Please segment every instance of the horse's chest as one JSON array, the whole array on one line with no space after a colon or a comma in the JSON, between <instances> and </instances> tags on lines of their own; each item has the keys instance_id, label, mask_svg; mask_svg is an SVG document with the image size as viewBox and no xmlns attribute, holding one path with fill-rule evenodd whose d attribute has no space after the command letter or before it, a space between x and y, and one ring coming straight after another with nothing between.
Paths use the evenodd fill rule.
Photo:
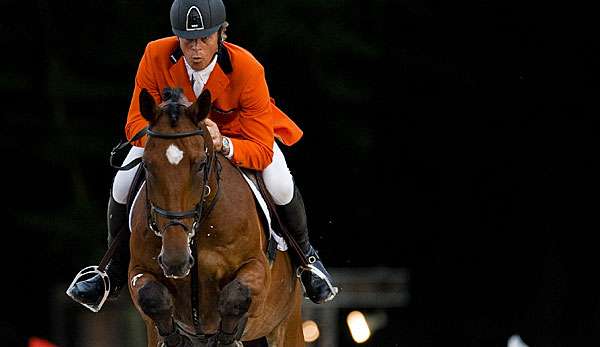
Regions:
<instances>
[{"instance_id":1,"label":"horse's chest","mask_svg":"<svg viewBox=\"0 0 600 347\"><path fill-rule=\"evenodd\" d=\"M204 277L205 279L218 281L224 277L228 272L232 271L231 261L227 259L224 252L217 250L211 249L213 250L200 250L198 257L198 265L200 273L200 278Z\"/></svg>"}]
</instances>

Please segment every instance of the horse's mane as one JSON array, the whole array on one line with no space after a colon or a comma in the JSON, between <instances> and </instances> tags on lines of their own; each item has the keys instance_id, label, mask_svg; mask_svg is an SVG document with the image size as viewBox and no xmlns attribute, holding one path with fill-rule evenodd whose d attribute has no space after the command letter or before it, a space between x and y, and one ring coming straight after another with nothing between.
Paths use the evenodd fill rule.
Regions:
<instances>
[{"instance_id":1,"label":"horse's mane","mask_svg":"<svg viewBox=\"0 0 600 347\"><path fill-rule=\"evenodd\" d=\"M173 128L177 125L179 118L180 113L180 109L182 105L180 102L183 96L183 88L173 88L167 87L163 89L162 95L162 99L165 104L164 108L165 112L169 115L171 125Z\"/></svg>"}]
</instances>

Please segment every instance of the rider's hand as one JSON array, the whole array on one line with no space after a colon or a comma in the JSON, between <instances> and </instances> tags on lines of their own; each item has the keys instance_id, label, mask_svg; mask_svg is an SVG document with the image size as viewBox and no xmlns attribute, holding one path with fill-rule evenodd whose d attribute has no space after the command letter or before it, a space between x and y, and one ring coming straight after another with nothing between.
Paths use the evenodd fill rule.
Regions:
<instances>
[{"instance_id":1,"label":"rider's hand","mask_svg":"<svg viewBox=\"0 0 600 347\"><path fill-rule=\"evenodd\" d=\"M216 123L211 120L207 118L204 121L204 123L207 127L211 136L213 143L214 149L219 153L222 149L222 144L223 138L220 132Z\"/></svg>"}]
</instances>

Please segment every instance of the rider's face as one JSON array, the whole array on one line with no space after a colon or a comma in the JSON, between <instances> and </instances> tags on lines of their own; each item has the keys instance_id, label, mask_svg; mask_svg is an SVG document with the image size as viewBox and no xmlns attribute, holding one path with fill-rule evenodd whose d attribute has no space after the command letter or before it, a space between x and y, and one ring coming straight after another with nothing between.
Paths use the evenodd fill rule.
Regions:
<instances>
[{"instance_id":1,"label":"rider's face","mask_svg":"<svg viewBox=\"0 0 600 347\"><path fill-rule=\"evenodd\" d=\"M202 70L208 66L218 49L218 31L206 37L195 39L191 39L179 38L180 46L187 61L194 70Z\"/></svg>"}]
</instances>

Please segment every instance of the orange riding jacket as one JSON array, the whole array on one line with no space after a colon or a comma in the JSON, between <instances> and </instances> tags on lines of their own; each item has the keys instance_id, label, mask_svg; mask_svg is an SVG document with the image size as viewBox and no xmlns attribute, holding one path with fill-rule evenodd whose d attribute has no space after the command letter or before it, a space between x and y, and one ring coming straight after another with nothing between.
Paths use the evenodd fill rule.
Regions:
<instances>
[{"instance_id":1,"label":"orange riding jacket","mask_svg":"<svg viewBox=\"0 0 600 347\"><path fill-rule=\"evenodd\" d=\"M209 118L217 124L222 134L230 138L234 148L232 162L241 167L262 170L271 163L273 155L273 144L275 136L284 144L290 146L297 142L303 135L302 130L283 112L275 105L269 94L262 65L247 50L226 41L218 56L217 62L204 88L211 92L212 106ZM164 87L182 88L187 99L192 102L196 100L177 38L173 36L150 42L147 46L139 65L135 80L135 84L125 128L128 141L148 124L139 111L139 95L142 89L147 89L157 102L161 103L160 94ZM133 144L142 148L146 141L146 136Z\"/></svg>"}]
</instances>

